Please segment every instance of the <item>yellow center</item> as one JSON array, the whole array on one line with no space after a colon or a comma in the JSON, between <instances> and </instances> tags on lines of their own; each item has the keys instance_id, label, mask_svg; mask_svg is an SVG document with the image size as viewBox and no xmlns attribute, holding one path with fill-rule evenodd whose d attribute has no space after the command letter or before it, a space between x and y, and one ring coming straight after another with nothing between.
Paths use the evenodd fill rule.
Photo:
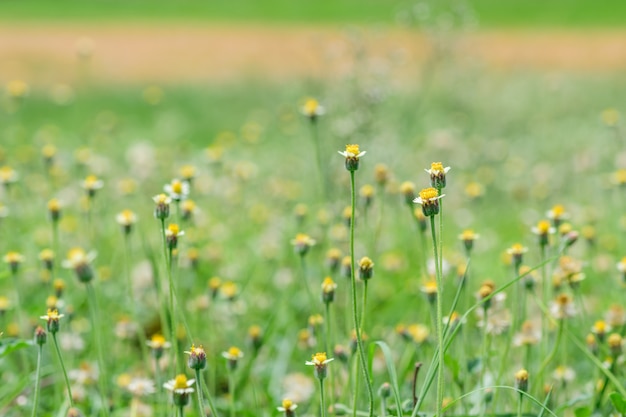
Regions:
<instances>
[{"instance_id":1,"label":"yellow center","mask_svg":"<svg viewBox=\"0 0 626 417\"><path fill-rule=\"evenodd\" d=\"M348 155L356 156L360 153L358 144L350 144L346 145L346 153L350 154Z\"/></svg>"},{"instance_id":2,"label":"yellow center","mask_svg":"<svg viewBox=\"0 0 626 417\"><path fill-rule=\"evenodd\" d=\"M401 193L405 195L414 193L415 189L415 185L411 182L407 181L401 184L400 189Z\"/></svg>"},{"instance_id":3,"label":"yellow center","mask_svg":"<svg viewBox=\"0 0 626 417\"><path fill-rule=\"evenodd\" d=\"M74 260L80 259L85 257L86 255L83 249L81 248L76 247L69 250L67 255L67 259Z\"/></svg>"},{"instance_id":4,"label":"yellow center","mask_svg":"<svg viewBox=\"0 0 626 417\"><path fill-rule=\"evenodd\" d=\"M230 347L228 351L228 355L232 358L237 358L241 356L241 351L239 348L232 346L234 347Z\"/></svg>"},{"instance_id":5,"label":"yellow center","mask_svg":"<svg viewBox=\"0 0 626 417\"><path fill-rule=\"evenodd\" d=\"M287 410L290 410L293 405L293 402L289 399L283 399L282 403L282 407Z\"/></svg>"},{"instance_id":6,"label":"yellow center","mask_svg":"<svg viewBox=\"0 0 626 417\"><path fill-rule=\"evenodd\" d=\"M617 333L612 333L607 340L609 347L614 348L620 347L622 342L622 336Z\"/></svg>"},{"instance_id":7,"label":"yellow center","mask_svg":"<svg viewBox=\"0 0 626 417\"><path fill-rule=\"evenodd\" d=\"M555 205L552 209L552 213L555 218L558 218L564 215L565 213L565 209L563 205Z\"/></svg>"},{"instance_id":8,"label":"yellow center","mask_svg":"<svg viewBox=\"0 0 626 417\"><path fill-rule=\"evenodd\" d=\"M13 252L8 252L5 257L5 261L9 263L18 263L22 261L22 257L20 254L20 253L12 251Z\"/></svg>"},{"instance_id":9,"label":"yellow center","mask_svg":"<svg viewBox=\"0 0 626 417\"><path fill-rule=\"evenodd\" d=\"M527 381L529 376L528 372L524 369L522 369L517 372L516 372L515 376L516 380L521 381Z\"/></svg>"},{"instance_id":10,"label":"yellow center","mask_svg":"<svg viewBox=\"0 0 626 417\"><path fill-rule=\"evenodd\" d=\"M158 194L160 195L156 196L155 200L157 204L166 204L167 200L168 197L164 194Z\"/></svg>"},{"instance_id":11,"label":"yellow center","mask_svg":"<svg viewBox=\"0 0 626 417\"><path fill-rule=\"evenodd\" d=\"M312 356L312 361L317 364L321 364L327 360L327 356L325 352L320 352L322 353L317 353Z\"/></svg>"},{"instance_id":12,"label":"yellow center","mask_svg":"<svg viewBox=\"0 0 626 417\"><path fill-rule=\"evenodd\" d=\"M437 173L445 173L445 170L442 163L440 162L435 162L431 163L431 171Z\"/></svg>"},{"instance_id":13,"label":"yellow center","mask_svg":"<svg viewBox=\"0 0 626 417\"><path fill-rule=\"evenodd\" d=\"M158 348L164 346L166 342L165 338L161 335L160 334L156 334L152 336L151 341L153 346Z\"/></svg>"},{"instance_id":14,"label":"yellow center","mask_svg":"<svg viewBox=\"0 0 626 417\"><path fill-rule=\"evenodd\" d=\"M546 234L549 232L550 228L551 227L549 222L545 220L541 220L537 225L537 229L540 234Z\"/></svg>"},{"instance_id":15,"label":"yellow center","mask_svg":"<svg viewBox=\"0 0 626 417\"><path fill-rule=\"evenodd\" d=\"M237 285L235 283L231 282L227 282L222 285L221 290L222 294L227 298L232 298L237 295L238 289Z\"/></svg>"},{"instance_id":16,"label":"yellow center","mask_svg":"<svg viewBox=\"0 0 626 417\"><path fill-rule=\"evenodd\" d=\"M187 165L182 167L180 171L181 175L184 179L190 179L194 177L195 175L195 167L190 165Z\"/></svg>"},{"instance_id":17,"label":"yellow center","mask_svg":"<svg viewBox=\"0 0 626 417\"><path fill-rule=\"evenodd\" d=\"M329 277L326 277L323 282L322 284L322 288L324 293L328 293L334 291L336 287L336 285L334 281Z\"/></svg>"},{"instance_id":18,"label":"yellow center","mask_svg":"<svg viewBox=\"0 0 626 417\"><path fill-rule=\"evenodd\" d=\"M419 196L423 202L427 202L432 200L438 197L438 192L435 188L431 187L423 189L419 192Z\"/></svg>"},{"instance_id":19,"label":"yellow center","mask_svg":"<svg viewBox=\"0 0 626 417\"><path fill-rule=\"evenodd\" d=\"M526 248L522 245L518 243L515 244L511 246L511 253L514 254L518 255L523 254L526 250Z\"/></svg>"},{"instance_id":20,"label":"yellow center","mask_svg":"<svg viewBox=\"0 0 626 417\"><path fill-rule=\"evenodd\" d=\"M93 188L96 184L98 182L98 178L94 175L89 175L85 180L85 184L86 188Z\"/></svg>"},{"instance_id":21,"label":"yellow center","mask_svg":"<svg viewBox=\"0 0 626 417\"><path fill-rule=\"evenodd\" d=\"M319 106L319 104L317 100L312 98L308 98L310 99L307 99L304 105L304 113L307 115L311 116L315 114Z\"/></svg>"},{"instance_id":22,"label":"yellow center","mask_svg":"<svg viewBox=\"0 0 626 417\"><path fill-rule=\"evenodd\" d=\"M596 321L594 325L594 329L596 333L604 333L606 330L606 324L604 321L600 320L598 321Z\"/></svg>"},{"instance_id":23,"label":"yellow center","mask_svg":"<svg viewBox=\"0 0 626 417\"><path fill-rule=\"evenodd\" d=\"M470 241L475 239L475 235L476 236L473 230L469 229L463 231L461 236L462 240Z\"/></svg>"},{"instance_id":24,"label":"yellow center","mask_svg":"<svg viewBox=\"0 0 626 417\"><path fill-rule=\"evenodd\" d=\"M561 294L557 296L556 301L558 305L563 306L569 305L571 301L571 297L567 294Z\"/></svg>"},{"instance_id":25,"label":"yellow center","mask_svg":"<svg viewBox=\"0 0 626 417\"><path fill-rule=\"evenodd\" d=\"M183 190L183 186L181 181L177 180L173 180L171 185L172 191L177 194L182 194Z\"/></svg>"},{"instance_id":26,"label":"yellow center","mask_svg":"<svg viewBox=\"0 0 626 417\"><path fill-rule=\"evenodd\" d=\"M48 309L47 314L49 320L52 321L58 321L60 317L57 309Z\"/></svg>"},{"instance_id":27,"label":"yellow center","mask_svg":"<svg viewBox=\"0 0 626 417\"><path fill-rule=\"evenodd\" d=\"M367 257L363 257L359 262L359 267L362 269L371 269L374 265L373 261L369 258Z\"/></svg>"},{"instance_id":28,"label":"yellow center","mask_svg":"<svg viewBox=\"0 0 626 417\"><path fill-rule=\"evenodd\" d=\"M168 227L168 231L173 235L178 235L180 231L180 229L178 225L176 224L169 224Z\"/></svg>"},{"instance_id":29,"label":"yellow center","mask_svg":"<svg viewBox=\"0 0 626 417\"><path fill-rule=\"evenodd\" d=\"M248 335L252 338L257 338L261 336L261 329L258 325L254 325L250 327L248 331Z\"/></svg>"},{"instance_id":30,"label":"yellow center","mask_svg":"<svg viewBox=\"0 0 626 417\"><path fill-rule=\"evenodd\" d=\"M187 382L187 378L184 374L180 374L176 376L174 386L174 390L183 389L189 388L188 387Z\"/></svg>"},{"instance_id":31,"label":"yellow center","mask_svg":"<svg viewBox=\"0 0 626 417\"><path fill-rule=\"evenodd\" d=\"M126 223L131 223L134 219L134 214L131 210L127 209L126 209L122 211L121 216Z\"/></svg>"}]
</instances>

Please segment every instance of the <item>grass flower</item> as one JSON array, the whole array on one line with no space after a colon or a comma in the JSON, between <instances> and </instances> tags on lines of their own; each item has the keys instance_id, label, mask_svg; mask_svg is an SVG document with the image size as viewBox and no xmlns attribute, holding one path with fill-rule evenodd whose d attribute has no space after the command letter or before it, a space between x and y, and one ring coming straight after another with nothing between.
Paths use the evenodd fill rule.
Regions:
<instances>
[{"instance_id":1,"label":"grass flower","mask_svg":"<svg viewBox=\"0 0 626 417\"><path fill-rule=\"evenodd\" d=\"M359 159L366 154L366 151L360 151L359 144L347 144L345 151L339 151L339 155L340 154L345 157L345 166L348 171L353 172L359 169Z\"/></svg>"},{"instance_id":2,"label":"grass flower","mask_svg":"<svg viewBox=\"0 0 626 417\"><path fill-rule=\"evenodd\" d=\"M52 271L54 266L54 252L50 249L44 249L39 253L38 258L42 263L42 265L45 270Z\"/></svg>"},{"instance_id":3,"label":"grass flower","mask_svg":"<svg viewBox=\"0 0 626 417\"><path fill-rule=\"evenodd\" d=\"M94 175L90 175L85 178L81 184L82 188L86 191L89 198L93 198L98 190L104 187L104 182Z\"/></svg>"},{"instance_id":4,"label":"grass flower","mask_svg":"<svg viewBox=\"0 0 626 417\"><path fill-rule=\"evenodd\" d=\"M47 314L39 317L47 322L47 330L52 334L56 334L59 329L59 320L64 317L64 314L59 314L58 309L48 309Z\"/></svg>"},{"instance_id":5,"label":"grass flower","mask_svg":"<svg viewBox=\"0 0 626 417\"><path fill-rule=\"evenodd\" d=\"M446 187L446 176L447 172L452 168L448 167L444 167L441 162L433 162L430 169L424 169L430 176L431 187L436 188L438 191Z\"/></svg>"},{"instance_id":6,"label":"grass flower","mask_svg":"<svg viewBox=\"0 0 626 417\"><path fill-rule=\"evenodd\" d=\"M237 347L231 346L228 350L222 353L222 357L228 360L227 361L229 369L234 370L237 368L238 363L240 359L244 357L244 353Z\"/></svg>"},{"instance_id":7,"label":"grass flower","mask_svg":"<svg viewBox=\"0 0 626 417\"><path fill-rule=\"evenodd\" d=\"M330 303L334 301L335 291L338 285L333 281L331 277L326 277L322 283L321 288L322 286L322 300L325 304Z\"/></svg>"},{"instance_id":8,"label":"grass flower","mask_svg":"<svg viewBox=\"0 0 626 417\"><path fill-rule=\"evenodd\" d=\"M194 391L193 386L196 380L192 379L188 380L184 374L180 374L176 376L176 378L168 381L163 384L163 387L169 391L171 391L174 405L182 409L185 406L189 403L189 394L193 393Z\"/></svg>"},{"instance_id":9,"label":"grass flower","mask_svg":"<svg viewBox=\"0 0 626 417\"><path fill-rule=\"evenodd\" d=\"M577 313L572 297L566 293L562 293L557 296L555 300L551 302L549 310L552 315L555 319L561 320L572 317Z\"/></svg>"},{"instance_id":10,"label":"grass flower","mask_svg":"<svg viewBox=\"0 0 626 417\"><path fill-rule=\"evenodd\" d=\"M116 215L116 221L122 228L124 234L129 234L132 230L132 226L136 223L137 219L137 215L132 211L128 209L126 209Z\"/></svg>"},{"instance_id":11,"label":"grass flower","mask_svg":"<svg viewBox=\"0 0 626 417\"><path fill-rule=\"evenodd\" d=\"M140 377L136 377L131 379L125 387L126 390L134 397L141 397L150 395L156 393L155 384L152 379Z\"/></svg>"},{"instance_id":12,"label":"grass flower","mask_svg":"<svg viewBox=\"0 0 626 417\"><path fill-rule=\"evenodd\" d=\"M564 219L567 219L569 216L565 209L564 205L554 205L547 213L547 217L552 221L554 228L558 228Z\"/></svg>"},{"instance_id":13,"label":"grass flower","mask_svg":"<svg viewBox=\"0 0 626 417\"><path fill-rule=\"evenodd\" d=\"M170 214L170 206L172 199L164 194L159 194L155 196L154 195L153 200L155 202L154 217L162 221L168 218Z\"/></svg>"},{"instance_id":14,"label":"grass flower","mask_svg":"<svg viewBox=\"0 0 626 417\"><path fill-rule=\"evenodd\" d=\"M289 399L286 398L282 400L281 406L277 407L277 410L285 414L285 417L291 417L295 416L295 411L298 406L296 403Z\"/></svg>"},{"instance_id":15,"label":"grass flower","mask_svg":"<svg viewBox=\"0 0 626 417\"><path fill-rule=\"evenodd\" d=\"M304 103L300 110L302 114L308 118L311 122L315 122L319 116L325 115L325 108L319 103L317 99L313 98L307 98Z\"/></svg>"},{"instance_id":16,"label":"grass flower","mask_svg":"<svg viewBox=\"0 0 626 417\"><path fill-rule=\"evenodd\" d=\"M471 229L465 229L458 237L463 243L465 250L468 255L468 257L473 248L474 242L476 240L480 237L480 235L476 233Z\"/></svg>"},{"instance_id":17,"label":"grass flower","mask_svg":"<svg viewBox=\"0 0 626 417\"><path fill-rule=\"evenodd\" d=\"M390 176L389 168L386 164L379 163L374 166L374 179L379 187L384 187L388 183Z\"/></svg>"},{"instance_id":18,"label":"grass flower","mask_svg":"<svg viewBox=\"0 0 626 417\"><path fill-rule=\"evenodd\" d=\"M80 282L88 283L94 278L94 272L91 263L96 258L96 253L92 251L87 253L82 248L76 247L68 251L67 258L62 262L62 266L65 268L74 270L75 273Z\"/></svg>"},{"instance_id":19,"label":"grass flower","mask_svg":"<svg viewBox=\"0 0 626 417\"><path fill-rule=\"evenodd\" d=\"M318 379L322 379L326 378L327 372L327 364L334 360L334 358L327 358L326 352L320 352L322 353L317 353L313 355L311 360L305 362L306 365L315 367L315 375Z\"/></svg>"},{"instance_id":20,"label":"grass flower","mask_svg":"<svg viewBox=\"0 0 626 417\"><path fill-rule=\"evenodd\" d=\"M340 265L340 262L342 258L342 254L340 250L336 248L332 248L327 251L326 256L326 265L331 273L336 273Z\"/></svg>"},{"instance_id":21,"label":"grass flower","mask_svg":"<svg viewBox=\"0 0 626 417\"><path fill-rule=\"evenodd\" d=\"M424 216L429 217L433 216L439 213L439 199L443 198L446 194L440 195L437 189L431 187L429 188L422 189L419 193L418 197L413 200L413 202L422 205L422 209Z\"/></svg>"},{"instance_id":22,"label":"grass flower","mask_svg":"<svg viewBox=\"0 0 626 417\"><path fill-rule=\"evenodd\" d=\"M189 355L188 361L188 365L190 369L197 370L201 370L206 368L207 363L206 354L204 350L202 345L196 347L192 344L190 351L183 352Z\"/></svg>"},{"instance_id":23,"label":"grass flower","mask_svg":"<svg viewBox=\"0 0 626 417\"><path fill-rule=\"evenodd\" d=\"M2 166L0 169L0 183L7 188L11 185L18 181L19 177L18 173L12 168L8 166Z\"/></svg>"},{"instance_id":24,"label":"grass flower","mask_svg":"<svg viewBox=\"0 0 626 417\"><path fill-rule=\"evenodd\" d=\"M61 216L61 212L62 206L59 200L55 198L49 200L47 204L48 211L50 219L54 223L58 222Z\"/></svg>"},{"instance_id":25,"label":"grass flower","mask_svg":"<svg viewBox=\"0 0 626 417\"><path fill-rule=\"evenodd\" d=\"M532 232L538 237L538 242L541 247L546 247L549 243L549 235L555 233L556 229L552 227L549 221L545 220L542 220L537 223L537 225L531 228Z\"/></svg>"},{"instance_id":26,"label":"grass flower","mask_svg":"<svg viewBox=\"0 0 626 417\"><path fill-rule=\"evenodd\" d=\"M294 247L295 252L301 256L304 256L310 249L310 248L316 244L316 241L306 234L302 233L298 233L295 238L290 242Z\"/></svg>"},{"instance_id":27,"label":"grass flower","mask_svg":"<svg viewBox=\"0 0 626 417\"><path fill-rule=\"evenodd\" d=\"M160 334L154 334L149 341L146 341L147 346L151 348L153 355L157 360L161 358L165 350L171 347L171 343L166 341L166 339Z\"/></svg>"},{"instance_id":28,"label":"grass flower","mask_svg":"<svg viewBox=\"0 0 626 417\"><path fill-rule=\"evenodd\" d=\"M170 223L165 231L165 236L167 245L170 251L176 249L178 245L178 238L184 235L186 233L181 230L178 224Z\"/></svg>"},{"instance_id":29,"label":"grass flower","mask_svg":"<svg viewBox=\"0 0 626 417\"><path fill-rule=\"evenodd\" d=\"M403 197L406 204L410 204L414 202L415 198L415 185L414 183L409 181L404 181L400 186L400 193Z\"/></svg>"},{"instance_id":30,"label":"grass flower","mask_svg":"<svg viewBox=\"0 0 626 417\"><path fill-rule=\"evenodd\" d=\"M186 181L182 181L178 179L173 179L169 184L164 185L164 190L172 201L178 202L186 198L189 194L190 190L190 184Z\"/></svg>"},{"instance_id":31,"label":"grass flower","mask_svg":"<svg viewBox=\"0 0 626 417\"><path fill-rule=\"evenodd\" d=\"M374 263L369 257L365 256L360 259L359 264L359 276L361 280L365 281L371 279L373 275L373 271Z\"/></svg>"},{"instance_id":32,"label":"grass flower","mask_svg":"<svg viewBox=\"0 0 626 417\"><path fill-rule=\"evenodd\" d=\"M12 274L16 274L19 270L20 265L24 262L25 259L23 255L18 252L14 251L10 251L3 257L3 261L8 265L10 270Z\"/></svg>"}]
</instances>

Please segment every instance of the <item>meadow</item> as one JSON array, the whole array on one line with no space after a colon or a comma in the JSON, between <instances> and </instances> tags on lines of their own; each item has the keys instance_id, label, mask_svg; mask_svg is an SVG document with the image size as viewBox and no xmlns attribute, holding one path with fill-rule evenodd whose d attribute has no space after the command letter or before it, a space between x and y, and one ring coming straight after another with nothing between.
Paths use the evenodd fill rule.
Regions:
<instances>
[{"instance_id":1,"label":"meadow","mask_svg":"<svg viewBox=\"0 0 626 417\"><path fill-rule=\"evenodd\" d=\"M623 115L626 82L621 74L501 73L444 54L410 80L388 78L376 67L354 62L354 71L345 79L277 82L248 80L223 85L173 83L102 85L86 78L70 86L31 84L7 79L0 110L0 255L0 416L288 416L301 415L403 416L626 415L622 340L626 327L623 299L626 276L626 159Z\"/></svg>"}]
</instances>

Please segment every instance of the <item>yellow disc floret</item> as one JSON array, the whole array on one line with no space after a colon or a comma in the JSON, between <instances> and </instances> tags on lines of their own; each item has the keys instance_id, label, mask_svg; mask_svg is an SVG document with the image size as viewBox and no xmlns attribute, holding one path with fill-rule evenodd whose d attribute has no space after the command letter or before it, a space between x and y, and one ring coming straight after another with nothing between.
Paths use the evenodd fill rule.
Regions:
<instances>
[{"instance_id":1,"label":"yellow disc floret","mask_svg":"<svg viewBox=\"0 0 626 417\"><path fill-rule=\"evenodd\" d=\"M437 198L439 195L438 191L434 188L430 187L428 188L423 189L419 192L419 196L422 201L426 202Z\"/></svg>"}]
</instances>

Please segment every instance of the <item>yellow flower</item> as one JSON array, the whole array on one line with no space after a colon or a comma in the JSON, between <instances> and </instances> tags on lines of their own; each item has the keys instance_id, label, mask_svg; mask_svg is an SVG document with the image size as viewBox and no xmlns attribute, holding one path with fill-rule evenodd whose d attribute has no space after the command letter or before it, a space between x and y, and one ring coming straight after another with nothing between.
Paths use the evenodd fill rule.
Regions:
<instances>
[{"instance_id":1,"label":"yellow flower","mask_svg":"<svg viewBox=\"0 0 626 417\"><path fill-rule=\"evenodd\" d=\"M439 192L436 188L431 187L420 190L418 197L413 200L413 202L422 205L422 209L424 216L429 217L435 215L439 213L439 204L438 200L445 196L445 194L439 195Z\"/></svg>"},{"instance_id":2,"label":"yellow flower","mask_svg":"<svg viewBox=\"0 0 626 417\"><path fill-rule=\"evenodd\" d=\"M223 352L222 351L222 356L230 361L236 361L244 356L243 352L237 347L233 346L231 346L227 351Z\"/></svg>"},{"instance_id":3,"label":"yellow flower","mask_svg":"<svg viewBox=\"0 0 626 417\"><path fill-rule=\"evenodd\" d=\"M82 186L92 196L96 189L97 190L102 188L104 184L102 180L98 179L98 177L94 175L90 175L86 177L86 179L82 182Z\"/></svg>"},{"instance_id":4,"label":"yellow flower","mask_svg":"<svg viewBox=\"0 0 626 417\"><path fill-rule=\"evenodd\" d=\"M323 115L325 111L324 107L319 104L318 100L311 98L307 98L304 103L301 109L302 114L308 117L313 120L317 117Z\"/></svg>"},{"instance_id":5,"label":"yellow flower","mask_svg":"<svg viewBox=\"0 0 626 417\"><path fill-rule=\"evenodd\" d=\"M19 177L16 171L11 168L12 167L6 166L4 166L0 168L0 183L4 184L6 185L11 184L17 181Z\"/></svg>"},{"instance_id":6,"label":"yellow flower","mask_svg":"<svg viewBox=\"0 0 626 417\"><path fill-rule=\"evenodd\" d=\"M327 358L327 354L324 352L319 352L313 355L312 356L312 360L305 363L306 365L315 366L321 366L325 365L335 359L333 358Z\"/></svg>"},{"instance_id":7,"label":"yellow flower","mask_svg":"<svg viewBox=\"0 0 626 417\"><path fill-rule=\"evenodd\" d=\"M172 392L176 394L188 394L194 392L194 388L192 388L193 384L195 383L195 379L188 380L184 374L178 374L175 379L167 381L163 386L163 387Z\"/></svg>"},{"instance_id":8,"label":"yellow flower","mask_svg":"<svg viewBox=\"0 0 626 417\"><path fill-rule=\"evenodd\" d=\"M117 223L123 226L127 227L132 225L136 222L137 218L136 214L132 211L128 209L126 209L116 215L116 219Z\"/></svg>"},{"instance_id":9,"label":"yellow flower","mask_svg":"<svg viewBox=\"0 0 626 417\"><path fill-rule=\"evenodd\" d=\"M283 412L293 413L298 406L298 405L293 402L292 400L288 399L284 399L282 400L282 404L280 407L276 407L278 411Z\"/></svg>"},{"instance_id":10,"label":"yellow flower","mask_svg":"<svg viewBox=\"0 0 626 417\"><path fill-rule=\"evenodd\" d=\"M366 151L360 151L359 144L347 144L344 152L340 151L338 153L346 158L345 165L347 170L352 172L357 170L359 166L359 159L366 154Z\"/></svg>"}]
</instances>

